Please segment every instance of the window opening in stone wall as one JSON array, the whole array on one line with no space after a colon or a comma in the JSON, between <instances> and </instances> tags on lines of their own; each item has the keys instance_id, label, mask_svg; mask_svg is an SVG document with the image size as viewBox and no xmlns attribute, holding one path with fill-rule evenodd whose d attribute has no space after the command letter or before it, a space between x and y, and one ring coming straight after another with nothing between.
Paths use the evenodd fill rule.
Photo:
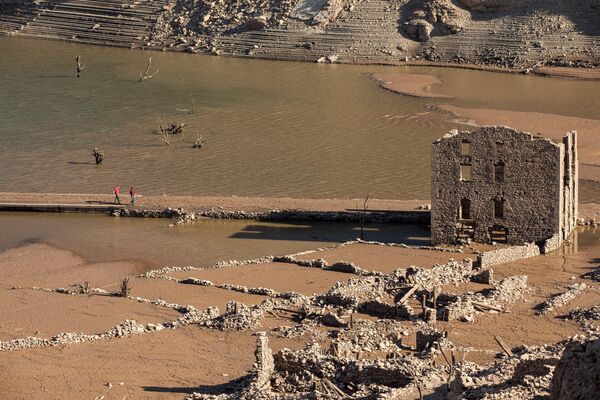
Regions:
<instances>
[{"instance_id":1,"label":"window opening in stone wall","mask_svg":"<svg viewBox=\"0 0 600 400\"><path fill-rule=\"evenodd\" d=\"M461 141L461 155L464 156L471 156L471 145L470 141L466 140L462 140L464 141Z\"/></svg>"},{"instance_id":2,"label":"window opening in stone wall","mask_svg":"<svg viewBox=\"0 0 600 400\"><path fill-rule=\"evenodd\" d=\"M506 202L502 199L494 199L494 217L497 219L503 219L504 217L504 202Z\"/></svg>"},{"instance_id":3,"label":"window opening in stone wall","mask_svg":"<svg viewBox=\"0 0 600 400\"><path fill-rule=\"evenodd\" d=\"M500 183L504 182L505 174L505 166L503 162L498 162L494 167L494 181Z\"/></svg>"},{"instance_id":4,"label":"window opening in stone wall","mask_svg":"<svg viewBox=\"0 0 600 400\"><path fill-rule=\"evenodd\" d=\"M463 181L471 181L472 175L472 168L471 164L461 164L460 167L460 179Z\"/></svg>"},{"instance_id":5,"label":"window opening in stone wall","mask_svg":"<svg viewBox=\"0 0 600 400\"><path fill-rule=\"evenodd\" d=\"M466 220L471 219L471 201L468 199L461 199L460 206L460 214L459 218L462 220Z\"/></svg>"}]
</instances>

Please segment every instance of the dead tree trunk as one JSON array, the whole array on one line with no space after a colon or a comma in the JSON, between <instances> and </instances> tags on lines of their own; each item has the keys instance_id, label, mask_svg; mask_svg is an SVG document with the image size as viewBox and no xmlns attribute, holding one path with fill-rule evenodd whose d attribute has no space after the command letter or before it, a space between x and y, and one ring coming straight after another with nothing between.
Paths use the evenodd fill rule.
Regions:
<instances>
[{"instance_id":1,"label":"dead tree trunk","mask_svg":"<svg viewBox=\"0 0 600 400\"><path fill-rule=\"evenodd\" d=\"M158 70L157 69L154 73L150 74L150 70L152 61L152 57L151 56L148 60L147 66L145 71L141 72L140 71L140 75L139 82L143 82L146 79L150 79L154 76L160 71Z\"/></svg>"},{"instance_id":2,"label":"dead tree trunk","mask_svg":"<svg viewBox=\"0 0 600 400\"><path fill-rule=\"evenodd\" d=\"M369 199L369 195L367 195L364 201L363 208L361 213L359 217L360 225L360 239L364 241L364 226L366 214L368 206L367 204Z\"/></svg>"},{"instance_id":3,"label":"dead tree trunk","mask_svg":"<svg viewBox=\"0 0 600 400\"><path fill-rule=\"evenodd\" d=\"M76 56L76 76L79 78L81 74L81 72L85 69L86 65L82 65L80 62L80 56L78 53Z\"/></svg>"}]
</instances>

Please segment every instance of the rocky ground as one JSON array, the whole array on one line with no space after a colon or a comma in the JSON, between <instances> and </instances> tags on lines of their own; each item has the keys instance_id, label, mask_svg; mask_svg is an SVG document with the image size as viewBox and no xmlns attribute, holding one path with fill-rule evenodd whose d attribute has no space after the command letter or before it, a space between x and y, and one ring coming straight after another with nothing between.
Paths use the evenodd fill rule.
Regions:
<instances>
[{"instance_id":1,"label":"rocky ground","mask_svg":"<svg viewBox=\"0 0 600 400\"><path fill-rule=\"evenodd\" d=\"M581 385L574 385L576 368L583 370L597 364L598 306L600 291L597 276L597 241L578 243L575 236L571 244L550 255L494 266L494 270L482 270L472 261L484 247L434 248L356 241L286 256L266 255L258 259L226 261L204 266L165 266L152 269L129 261L93 264L71 253L36 243L0 253L0 320L0 369L2 398L70 399L91 398L230 399L381 398L414 399L421 393L431 399L475 398L504 399L576 398ZM123 291L123 278L130 276L129 291Z\"/></svg>"},{"instance_id":2,"label":"rocky ground","mask_svg":"<svg viewBox=\"0 0 600 400\"><path fill-rule=\"evenodd\" d=\"M54 38L89 43L253 57L318 62L370 63L393 63L429 61L454 64L485 65L523 69L541 69L547 66L592 67L600 63L600 3L596 0L574 0L555 2L540 0L304 0L238 0L232 1L210 0L113 0L100 3L94 0L46 1L23 1L12 1L0 10L0 32L20 36Z\"/></svg>"}]
</instances>

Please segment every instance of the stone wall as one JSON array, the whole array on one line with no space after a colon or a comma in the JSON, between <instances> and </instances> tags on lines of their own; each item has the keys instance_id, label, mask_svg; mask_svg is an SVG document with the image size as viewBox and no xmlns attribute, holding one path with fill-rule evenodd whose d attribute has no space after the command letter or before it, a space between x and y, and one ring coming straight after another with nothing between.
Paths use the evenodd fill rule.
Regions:
<instances>
[{"instance_id":1,"label":"stone wall","mask_svg":"<svg viewBox=\"0 0 600 400\"><path fill-rule=\"evenodd\" d=\"M519 246L513 246L490 251L478 255L477 261L481 269L482 268L488 268L492 266L509 262L526 258L534 257L540 255L540 247L534 243L530 243Z\"/></svg>"},{"instance_id":2,"label":"stone wall","mask_svg":"<svg viewBox=\"0 0 600 400\"><path fill-rule=\"evenodd\" d=\"M488 243L494 240L490 230L494 226L494 232L506 232L505 241L509 244L520 244L543 241L561 232L561 239L567 237L575 226L577 211L576 201L577 183L576 135L572 132L565 136L564 143L557 143L506 127L483 127L473 132L453 132L434 142L432 149L432 239L434 244L456 242L461 234L470 237L477 242ZM463 219L460 211L462 199L470 201L470 215ZM461 175L471 168L470 178L462 179ZM501 215L496 215L496 208L502 209Z\"/></svg>"},{"instance_id":3,"label":"stone wall","mask_svg":"<svg viewBox=\"0 0 600 400\"><path fill-rule=\"evenodd\" d=\"M561 240L567 239L571 233L577 226L578 212L578 167L577 144L577 136L576 132L570 132L563 138L564 152L563 175L563 217L561 235Z\"/></svg>"},{"instance_id":4,"label":"stone wall","mask_svg":"<svg viewBox=\"0 0 600 400\"><path fill-rule=\"evenodd\" d=\"M546 254L557 249L561 246L562 243L561 234L557 233L550 238L543 242L543 243L541 247L541 253Z\"/></svg>"},{"instance_id":5,"label":"stone wall","mask_svg":"<svg viewBox=\"0 0 600 400\"><path fill-rule=\"evenodd\" d=\"M232 211L217 210L213 209L195 212L189 212L179 208L175 209L169 208L162 210L145 210L121 208L110 212L115 216L151 218L176 218L185 222L201 218L252 220L271 221L311 221L344 222L359 222L362 216L365 223L395 223L428 224L430 220L430 212L425 210L405 211L368 211L364 213L352 211L326 211L288 210L271 210L262 212ZM0 210L13 211L24 211L26 210L9 205L4 206L0 205ZM61 211L46 209L44 211ZM26 211L34 211L27 207Z\"/></svg>"}]
</instances>

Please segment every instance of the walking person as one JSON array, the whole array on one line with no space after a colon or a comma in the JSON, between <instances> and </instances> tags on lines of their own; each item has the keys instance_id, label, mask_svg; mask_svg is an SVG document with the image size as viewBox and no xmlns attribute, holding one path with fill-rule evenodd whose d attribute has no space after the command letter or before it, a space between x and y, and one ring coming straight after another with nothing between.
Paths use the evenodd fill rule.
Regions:
<instances>
[{"instance_id":1,"label":"walking person","mask_svg":"<svg viewBox=\"0 0 600 400\"><path fill-rule=\"evenodd\" d=\"M132 186L130 189L129 193L131 197L131 203L134 207L135 206L136 200L136 195L135 188Z\"/></svg>"},{"instance_id":2,"label":"walking person","mask_svg":"<svg viewBox=\"0 0 600 400\"><path fill-rule=\"evenodd\" d=\"M115 196L115 203L117 204L121 204L120 201L120 189L119 185L116 185L113 190L113 192Z\"/></svg>"}]
</instances>

